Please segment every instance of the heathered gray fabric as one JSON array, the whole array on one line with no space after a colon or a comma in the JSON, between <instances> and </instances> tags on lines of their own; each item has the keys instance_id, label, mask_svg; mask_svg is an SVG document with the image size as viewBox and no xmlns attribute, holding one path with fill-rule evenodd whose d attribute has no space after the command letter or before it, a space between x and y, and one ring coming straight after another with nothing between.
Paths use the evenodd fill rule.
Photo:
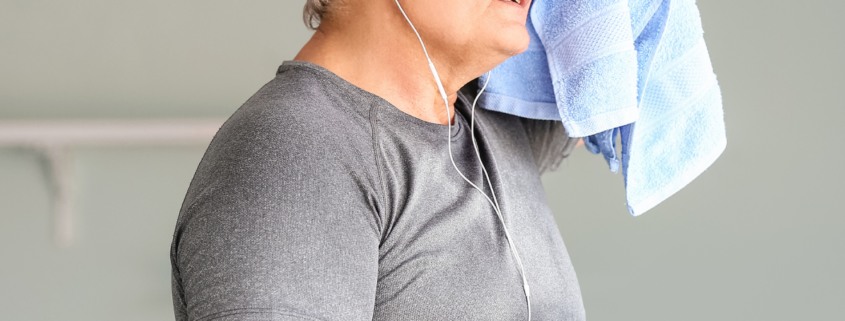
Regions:
<instances>
[{"instance_id":1,"label":"heathered gray fabric","mask_svg":"<svg viewBox=\"0 0 845 321\"><path fill-rule=\"evenodd\" d=\"M227 120L210 144L196 172L179 215L171 250L173 296L176 320L527 320L527 310L521 279L496 214L484 198L457 175L447 155L447 126L422 121L397 109L388 102L349 83L324 68L305 62L287 61L280 67L277 75ZM567 138L560 123L527 120L477 108L475 120L479 148L507 224L522 259L530 288L533 320L585 320L585 313L576 276L546 200L538 168L553 169L571 150L576 140ZM471 180L480 183L482 174L470 142L467 97L460 93L451 140L456 163Z\"/></svg>"}]
</instances>

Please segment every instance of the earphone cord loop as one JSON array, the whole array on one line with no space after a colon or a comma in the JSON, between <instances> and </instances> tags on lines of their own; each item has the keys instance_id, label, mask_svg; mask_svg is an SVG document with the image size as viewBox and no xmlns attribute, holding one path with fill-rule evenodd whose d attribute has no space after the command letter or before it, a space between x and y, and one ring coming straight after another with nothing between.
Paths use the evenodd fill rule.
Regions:
<instances>
[{"instance_id":1,"label":"earphone cord loop","mask_svg":"<svg viewBox=\"0 0 845 321\"><path fill-rule=\"evenodd\" d=\"M471 135L474 149L483 172L482 185L485 177L487 179L493 200L480 188L466 177L458 168L454 160L451 148L451 136L452 118L449 106L448 99L439 76L433 63L430 58L424 43L420 35L400 4L398 0L394 0L400 11L413 30L421 45L438 88L440 95L444 102L446 108L448 129L447 144L451 163L460 176L475 189L478 190L493 208L503 228L505 235L518 267L523 283L523 287L526 298L528 319L530 321L531 317L530 291L527 281L523 264L504 221L499 205L496 199L492 183L481 159L480 154L474 134L474 113L477 100L486 88L492 73L488 72L488 76L482 89L481 89L473 102L471 110Z\"/></svg>"}]
</instances>

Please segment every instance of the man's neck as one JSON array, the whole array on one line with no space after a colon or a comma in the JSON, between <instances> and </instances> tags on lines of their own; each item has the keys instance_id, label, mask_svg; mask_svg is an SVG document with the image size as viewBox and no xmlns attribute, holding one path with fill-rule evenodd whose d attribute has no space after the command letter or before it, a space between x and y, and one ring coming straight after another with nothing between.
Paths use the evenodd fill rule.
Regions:
<instances>
[{"instance_id":1,"label":"man's neck","mask_svg":"<svg viewBox=\"0 0 845 321\"><path fill-rule=\"evenodd\" d=\"M326 68L345 80L365 90L383 98L404 112L427 122L447 124L447 112L420 44L407 22L401 17L384 10L371 10L363 12L345 13L355 15L356 19L345 19L344 25L322 25L294 59L313 63ZM464 84L478 76L464 70L454 63L444 59L438 59L437 48L428 47L429 53L437 69L448 98L449 115L454 116L454 104L457 98L457 92Z\"/></svg>"}]
</instances>

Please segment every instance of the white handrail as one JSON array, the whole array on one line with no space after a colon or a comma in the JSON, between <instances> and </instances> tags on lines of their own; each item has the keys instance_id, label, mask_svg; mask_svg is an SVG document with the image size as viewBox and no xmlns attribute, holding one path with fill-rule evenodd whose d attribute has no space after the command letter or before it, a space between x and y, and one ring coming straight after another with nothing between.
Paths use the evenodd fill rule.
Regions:
<instances>
[{"instance_id":1,"label":"white handrail","mask_svg":"<svg viewBox=\"0 0 845 321\"><path fill-rule=\"evenodd\" d=\"M73 227L74 183L71 148L82 145L116 145L120 146L133 145L175 145L208 144L223 123L225 119L161 119L139 120L4 120L0 121L0 147L30 147L43 152L50 162L50 168L54 191L54 236L56 244L61 247L71 246L74 238Z\"/></svg>"},{"instance_id":2,"label":"white handrail","mask_svg":"<svg viewBox=\"0 0 845 321\"><path fill-rule=\"evenodd\" d=\"M0 121L0 146L58 146L81 145L168 144L185 144L208 143L213 136L223 123L224 119L155 119L153 120L44 120L34 121L28 120L8 121Z\"/></svg>"}]
</instances>

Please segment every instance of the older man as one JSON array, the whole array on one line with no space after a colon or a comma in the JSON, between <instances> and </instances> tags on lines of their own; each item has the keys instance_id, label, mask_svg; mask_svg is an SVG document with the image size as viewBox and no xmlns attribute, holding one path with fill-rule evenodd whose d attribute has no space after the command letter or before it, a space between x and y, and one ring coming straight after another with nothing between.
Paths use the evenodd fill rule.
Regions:
<instances>
[{"instance_id":1,"label":"older man","mask_svg":"<svg viewBox=\"0 0 845 321\"><path fill-rule=\"evenodd\" d=\"M307 0L304 20L317 31L295 58L279 67L277 76L247 101L222 127L208 149L192 181L179 216L171 250L174 308L178 320L584 320L585 314L575 273L544 196L539 174L555 167L577 142L566 136L560 123L521 119L510 115L471 108L477 89L474 79L527 47L529 39L525 27L530 0L401 0L407 21L396 0ZM424 43L443 86L441 94L420 41Z\"/></svg>"}]
</instances>

